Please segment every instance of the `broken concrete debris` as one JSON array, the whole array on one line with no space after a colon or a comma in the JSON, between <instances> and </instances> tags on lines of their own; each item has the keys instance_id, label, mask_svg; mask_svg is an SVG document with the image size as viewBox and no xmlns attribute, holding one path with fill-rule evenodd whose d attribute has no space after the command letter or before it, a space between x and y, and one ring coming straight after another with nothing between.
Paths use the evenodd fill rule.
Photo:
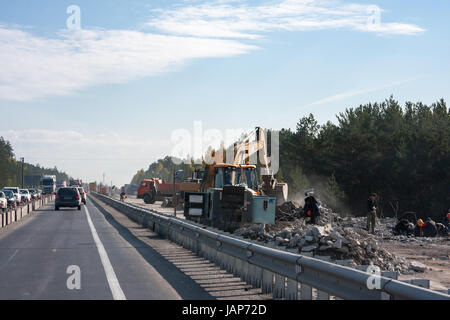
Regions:
<instances>
[{"instance_id":1,"label":"broken concrete debris","mask_svg":"<svg viewBox=\"0 0 450 320\"><path fill-rule=\"evenodd\" d=\"M375 236L365 231L366 217L357 218L349 217L344 219L325 206L320 206L320 217L317 225L307 224L308 218L304 216L300 206L294 202L288 202L277 209L277 221L275 225L249 225L236 230L234 234L274 246L285 247L289 250L295 249L299 253L307 253L318 257L330 259L336 261L348 261L347 266L361 265L365 266L372 265L377 265L381 270L398 272L402 274L411 274L415 272L422 272L426 271L426 266L417 262L409 262L390 253L380 246L379 241L399 241L404 242L415 241L432 242L437 240L422 238L418 239L404 236L394 236L391 229L395 224L395 219L387 219L378 222Z\"/></svg>"}]
</instances>

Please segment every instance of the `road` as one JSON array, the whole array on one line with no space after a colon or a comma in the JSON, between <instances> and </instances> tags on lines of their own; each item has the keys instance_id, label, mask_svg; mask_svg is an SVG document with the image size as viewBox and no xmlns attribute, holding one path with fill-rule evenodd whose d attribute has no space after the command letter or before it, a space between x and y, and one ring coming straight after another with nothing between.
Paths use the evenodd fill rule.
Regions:
<instances>
[{"instance_id":1,"label":"road","mask_svg":"<svg viewBox=\"0 0 450 320\"><path fill-rule=\"evenodd\" d=\"M122 238L116 229L112 226L92 203L88 203L81 211L69 209L54 211L52 206L47 206L23 221L0 233L0 274L0 299L119 299L123 298L140 299L180 299L179 295L168 282L145 261L132 245ZM68 290L67 280L71 274L66 273L69 266L78 266L80 271L81 290ZM94 229L89 226L89 216Z\"/></svg>"},{"instance_id":2,"label":"road","mask_svg":"<svg viewBox=\"0 0 450 320\"><path fill-rule=\"evenodd\" d=\"M135 300L222 299L261 299L259 292L201 258L140 226L113 209L93 202L89 199L81 211L70 209L55 211L52 205L48 205L29 215L19 222L0 230L0 299L25 299L90 300L131 299ZM80 289L72 287L79 278Z\"/></svg>"}]
</instances>

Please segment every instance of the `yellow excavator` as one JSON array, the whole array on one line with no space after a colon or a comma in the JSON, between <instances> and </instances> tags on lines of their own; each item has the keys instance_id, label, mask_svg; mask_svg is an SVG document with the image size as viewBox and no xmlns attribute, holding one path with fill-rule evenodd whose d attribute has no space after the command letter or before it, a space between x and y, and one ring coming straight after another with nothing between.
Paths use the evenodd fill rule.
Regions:
<instances>
[{"instance_id":1,"label":"yellow excavator","mask_svg":"<svg viewBox=\"0 0 450 320\"><path fill-rule=\"evenodd\" d=\"M244 223L263 223L273 224L275 220L275 211L278 197L282 202L283 197L287 197L287 185L277 183L270 171L266 170L262 176L263 184L259 187L256 166L249 163L250 157L258 152L264 152L261 163L264 168L268 170L267 153L267 145L264 134L259 127L240 142L233 145L233 163L223 163L223 153L212 154L215 160L212 164L206 165L204 175L198 192L186 192L184 196L184 214L187 219L228 231L233 231L238 228ZM253 137L257 140L252 141Z\"/></svg>"}]
</instances>

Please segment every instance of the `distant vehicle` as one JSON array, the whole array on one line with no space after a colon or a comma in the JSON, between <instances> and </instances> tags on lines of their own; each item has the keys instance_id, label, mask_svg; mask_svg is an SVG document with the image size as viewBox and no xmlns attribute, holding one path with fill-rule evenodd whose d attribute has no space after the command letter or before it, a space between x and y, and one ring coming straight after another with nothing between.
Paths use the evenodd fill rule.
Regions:
<instances>
[{"instance_id":1,"label":"distant vehicle","mask_svg":"<svg viewBox=\"0 0 450 320\"><path fill-rule=\"evenodd\" d=\"M27 190L31 193L30 194L32 199L34 200L38 199L38 193L36 189L32 188Z\"/></svg>"},{"instance_id":2,"label":"distant vehicle","mask_svg":"<svg viewBox=\"0 0 450 320\"><path fill-rule=\"evenodd\" d=\"M82 180L80 179L73 179L69 181L69 186L77 186L82 187Z\"/></svg>"},{"instance_id":3,"label":"distant vehicle","mask_svg":"<svg viewBox=\"0 0 450 320\"><path fill-rule=\"evenodd\" d=\"M96 182L93 182L89 183L89 192L97 192L97 186Z\"/></svg>"},{"instance_id":4,"label":"distant vehicle","mask_svg":"<svg viewBox=\"0 0 450 320\"><path fill-rule=\"evenodd\" d=\"M43 194L51 194L55 193L56 189L56 176L54 175L46 175L48 176L43 176L42 181L42 186Z\"/></svg>"},{"instance_id":5,"label":"distant vehicle","mask_svg":"<svg viewBox=\"0 0 450 320\"><path fill-rule=\"evenodd\" d=\"M22 202L28 202L32 200L31 195L29 191L27 190L29 189L20 189L20 192L22 196Z\"/></svg>"},{"instance_id":6,"label":"distant vehicle","mask_svg":"<svg viewBox=\"0 0 450 320\"><path fill-rule=\"evenodd\" d=\"M65 207L78 208L78 210L81 210L81 197L79 193L77 188L71 187L63 187L65 188L60 188L57 192L55 198L55 211L58 211L60 208Z\"/></svg>"},{"instance_id":7,"label":"distant vehicle","mask_svg":"<svg viewBox=\"0 0 450 320\"><path fill-rule=\"evenodd\" d=\"M3 191L9 190L13 192L16 200L16 203L17 205L21 203L22 201L22 197L20 191L21 190L17 187L7 187L3 188Z\"/></svg>"},{"instance_id":8,"label":"distant vehicle","mask_svg":"<svg viewBox=\"0 0 450 320\"><path fill-rule=\"evenodd\" d=\"M86 205L87 198L86 193L83 187L77 187L78 191L80 194L82 202Z\"/></svg>"},{"instance_id":9,"label":"distant vehicle","mask_svg":"<svg viewBox=\"0 0 450 320\"><path fill-rule=\"evenodd\" d=\"M3 193L4 193L7 200L7 203L8 207L15 207L16 205L16 199L14 195L13 191L9 190L4 190Z\"/></svg>"},{"instance_id":10,"label":"distant vehicle","mask_svg":"<svg viewBox=\"0 0 450 320\"><path fill-rule=\"evenodd\" d=\"M6 196L5 193L0 191L0 210L5 211L8 207L8 201Z\"/></svg>"},{"instance_id":11,"label":"distant vehicle","mask_svg":"<svg viewBox=\"0 0 450 320\"><path fill-rule=\"evenodd\" d=\"M136 198L143 199L146 204L152 204L156 201L163 201L164 198L173 196L174 192L174 183L167 183L161 179L154 178L152 179L143 179L140 184L138 188L138 194ZM180 192L180 183L175 183L175 193Z\"/></svg>"},{"instance_id":12,"label":"distant vehicle","mask_svg":"<svg viewBox=\"0 0 450 320\"><path fill-rule=\"evenodd\" d=\"M62 187L66 187L67 185L66 181L57 181L56 183L56 187L57 189Z\"/></svg>"},{"instance_id":13,"label":"distant vehicle","mask_svg":"<svg viewBox=\"0 0 450 320\"><path fill-rule=\"evenodd\" d=\"M124 187L124 191L129 195L135 195L135 197L138 193L138 185L132 184L126 184Z\"/></svg>"}]
</instances>

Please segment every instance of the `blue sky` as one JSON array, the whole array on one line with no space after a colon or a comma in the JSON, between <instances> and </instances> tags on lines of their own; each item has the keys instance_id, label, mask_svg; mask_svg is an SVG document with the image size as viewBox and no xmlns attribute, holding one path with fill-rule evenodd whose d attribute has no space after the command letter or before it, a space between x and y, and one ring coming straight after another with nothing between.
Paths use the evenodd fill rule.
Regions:
<instances>
[{"instance_id":1,"label":"blue sky","mask_svg":"<svg viewBox=\"0 0 450 320\"><path fill-rule=\"evenodd\" d=\"M0 134L13 143L17 156L48 166L55 166L85 180L100 180L103 173L116 184L127 183L136 171L158 158L170 153L173 146L170 135L181 127L192 131L194 121L202 121L204 129L247 129L257 126L272 128L293 128L300 117L312 112L321 123L334 120L337 113L364 103L384 100L392 94L400 101L420 101L431 103L441 98L449 99L450 86L449 1L439 0L431 2L390 0L386 1L282 0L260 1L230 0L204 1L102 1L2 1L0 7L0 108L12 121L3 121ZM66 21L70 15L65 12L69 5L78 5L81 11L81 30L67 30ZM370 20L378 11L380 20Z\"/></svg>"}]
</instances>

